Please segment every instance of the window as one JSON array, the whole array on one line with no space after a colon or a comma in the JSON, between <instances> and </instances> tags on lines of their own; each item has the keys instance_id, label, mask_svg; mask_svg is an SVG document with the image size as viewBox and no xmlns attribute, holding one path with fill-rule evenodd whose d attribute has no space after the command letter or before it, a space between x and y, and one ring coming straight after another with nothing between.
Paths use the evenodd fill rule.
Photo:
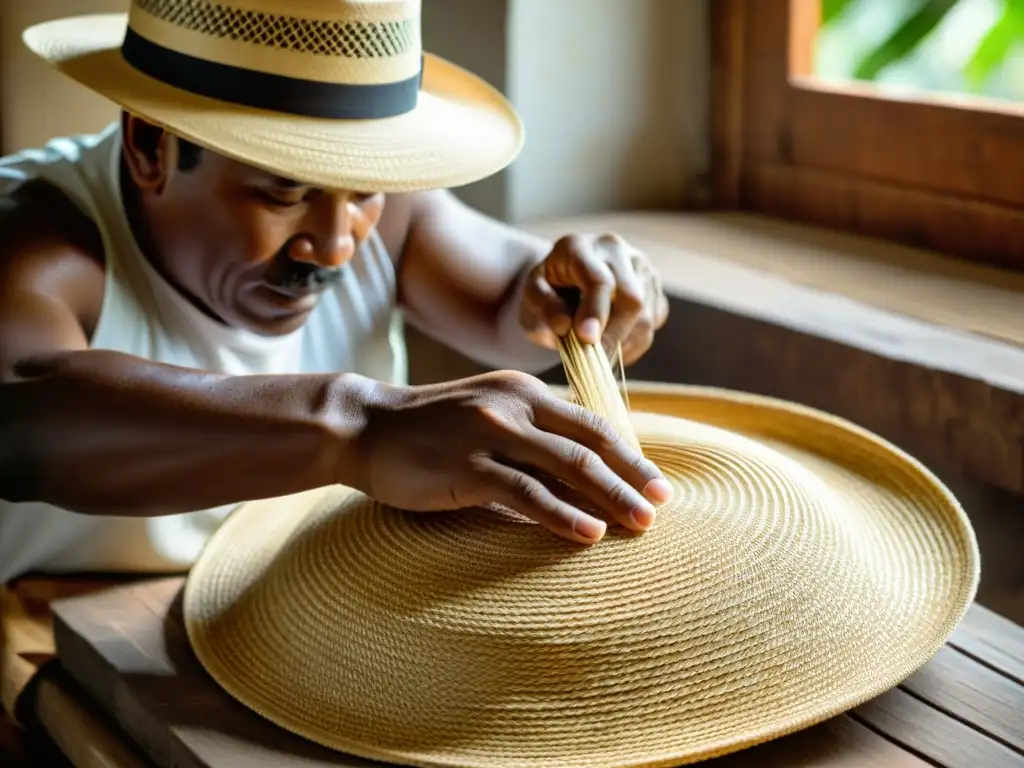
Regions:
<instances>
[{"instance_id":1,"label":"window","mask_svg":"<svg viewBox=\"0 0 1024 768\"><path fill-rule=\"evenodd\" d=\"M922 246L967 259L1024 270L1024 81L1017 47L1024 35L1022 0L713 0L713 155L715 196L718 206L753 211ZM876 23L876 50L857 58L835 40L834 16L882 3L892 28ZM934 52L935 35L959 41L972 40L976 45L958 72L949 67L952 56ZM967 24L963 3L974 5ZM858 33L862 37L872 30L865 22ZM956 24L957 36L949 35L948 23Z\"/></svg>"}]
</instances>

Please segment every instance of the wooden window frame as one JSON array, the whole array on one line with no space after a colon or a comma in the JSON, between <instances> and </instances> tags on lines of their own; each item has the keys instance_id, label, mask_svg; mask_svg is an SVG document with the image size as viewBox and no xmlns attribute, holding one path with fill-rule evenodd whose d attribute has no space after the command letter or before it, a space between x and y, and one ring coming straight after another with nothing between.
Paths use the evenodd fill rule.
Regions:
<instances>
[{"instance_id":1,"label":"wooden window frame","mask_svg":"<svg viewBox=\"0 0 1024 768\"><path fill-rule=\"evenodd\" d=\"M716 208L750 211L849 231L930 249L979 262L1024 270L1024 105L956 95L893 96L867 84L836 87L813 78L813 39L820 24L820 0L712 0L712 170Z\"/></svg>"}]
</instances>

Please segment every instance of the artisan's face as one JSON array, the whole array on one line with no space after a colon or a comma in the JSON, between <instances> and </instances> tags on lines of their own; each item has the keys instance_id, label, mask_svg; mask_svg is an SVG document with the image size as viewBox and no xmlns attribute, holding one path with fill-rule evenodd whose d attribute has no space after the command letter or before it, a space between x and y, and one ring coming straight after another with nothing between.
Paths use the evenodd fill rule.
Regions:
<instances>
[{"instance_id":1,"label":"artisan's face","mask_svg":"<svg viewBox=\"0 0 1024 768\"><path fill-rule=\"evenodd\" d=\"M278 177L202 149L195 167L179 169L177 139L163 135L149 180L139 184L148 238L166 276L197 303L225 323L265 334L283 334L298 328L315 306L320 293L340 277L340 268L352 258L358 245L367 238L383 214L384 194L321 190ZM125 145L131 158L130 131L126 131ZM141 174L132 168L133 178Z\"/></svg>"}]
</instances>

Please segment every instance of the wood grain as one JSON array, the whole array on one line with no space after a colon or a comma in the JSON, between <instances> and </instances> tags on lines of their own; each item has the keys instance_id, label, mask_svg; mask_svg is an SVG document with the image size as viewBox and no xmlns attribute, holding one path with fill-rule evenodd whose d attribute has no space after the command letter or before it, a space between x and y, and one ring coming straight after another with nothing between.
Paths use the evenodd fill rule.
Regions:
<instances>
[{"instance_id":1,"label":"wood grain","mask_svg":"<svg viewBox=\"0 0 1024 768\"><path fill-rule=\"evenodd\" d=\"M1006 109L991 109L982 101L953 97L924 96L914 100L886 95L874 89L845 87L823 84L810 77L792 80L788 100L791 118L792 160L797 165L973 200L1017 208L1024 206L1024 189L1019 182L1018 170L1024 170L1024 147L1018 138L1024 130L1024 106L1009 103Z\"/></svg>"},{"instance_id":2,"label":"wood grain","mask_svg":"<svg viewBox=\"0 0 1024 768\"><path fill-rule=\"evenodd\" d=\"M842 715L811 728L755 748L706 762L708 768L922 768L929 764L904 749L889 739L864 726L848 715Z\"/></svg>"},{"instance_id":3,"label":"wood grain","mask_svg":"<svg viewBox=\"0 0 1024 768\"><path fill-rule=\"evenodd\" d=\"M1021 755L983 733L955 719L900 689L895 689L856 709L852 716L888 736L914 754L923 756L941 766L984 766L988 768L1022 768L1024 761Z\"/></svg>"},{"instance_id":4,"label":"wood grain","mask_svg":"<svg viewBox=\"0 0 1024 768\"><path fill-rule=\"evenodd\" d=\"M946 646L923 668L902 683L904 689L934 707L971 726L1003 744L1024 759L1024 687L1017 683L979 664L952 648Z\"/></svg>"},{"instance_id":5,"label":"wood grain","mask_svg":"<svg viewBox=\"0 0 1024 768\"><path fill-rule=\"evenodd\" d=\"M154 763L165 768L367 768L383 765L336 753L280 730L229 697L209 678L190 650L180 614L181 579L168 579L109 590L86 598L55 601L53 605L55 640L62 666L130 739L139 744Z\"/></svg>"},{"instance_id":6,"label":"wood grain","mask_svg":"<svg viewBox=\"0 0 1024 768\"><path fill-rule=\"evenodd\" d=\"M952 95L893 96L869 84L827 85L813 77L812 47L819 0L735 0L729 11L742 16L746 35L714 35L712 60L738 64L723 70L712 92L713 113L745 116L740 151L732 145L724 167L716 167L717 154L711 160L719 207L781 215L910 244L927 246L958 257L1024 270L1024 232L1019 215L1024 207L1024 190L1017 181L1024 171L1024 149L1018 139L1024 129L1024 108L1020 104ZM726 29L730 20L721 17L716 26ZM736 93L742 94L742 104L734 105Z\"/></svg>"},{"instance_id":7,"label":"wood grain","mask_svg":"<svg viewBox=\"0 0 1024 768\"><path fill-rule=\"evenodd\" d=\"M1024 210L1002 205L886 183L866 177L832 172L775 161L750 162L744 166L743 199L749 203L749 208L764 214L889 240L1015 271L1024 271Z\"/></svg>"},{"instance_id":8,"label":"wood grain","mask_svg":"<svg viewBox=\"0 0 1024 768\"><path fill-rule=\"evenodd\" d=\"M48 671L35 692L35 714L49 738L59 751L76 768L151 768L151 764L130 740L125 738L119 729L111 726L105 714L97 709L72 681L66 680L68 674L57 668Z\"/></svg>"},{"instance_id":9,"label":"wood grain","mask_svg":"<svg viewBox=\"0 0 1024 768\"><path fill-rule=\"evenodd\" d=\"M743 68L738 74L743 82L733 87L740 88L744 96L743 114L744 122L743 148L745 176L747 162L758 159L776 159L788 157L789 133L788 123L789 119L786 101L790 61L787 44L791 34L788 0L742 0L745 6L743 13L746 33L743 39L745 49L742 56ZM713 91L712 98L717 99L721 95Z\"/></svg>"},{"instance_id":10,"label":"wood grain","mask_svg":"<svg viewBox=\"0 0 1024 768\"><path fill-rule=\"evenodd\" d=\"M974 605L953 635L949 644L968 656L1024 687L1024 628L1017 624L979 605Z\"/></svg>"},{"instance_id":11,"label":"wood grain","mask_svg":"<svg viewBox=\"0 0 1024 768\"><path fill-rule=\"evenodd\" d=\"M716 95L712 102L711 125L711 164L713 171L713 195L720 205L739 207L742 176L744 117L744 81L742 75L745 53L745 0L718 0L710 5L711 34L713 39L711 69L711 91Z\"/></svg>"}]
</instances>

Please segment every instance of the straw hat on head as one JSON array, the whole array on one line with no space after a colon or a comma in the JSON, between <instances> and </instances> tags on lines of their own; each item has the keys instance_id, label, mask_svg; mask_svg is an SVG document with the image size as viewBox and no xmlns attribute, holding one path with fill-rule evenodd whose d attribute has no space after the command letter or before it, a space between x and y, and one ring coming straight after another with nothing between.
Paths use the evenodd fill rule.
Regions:
<instances>
[{"instance_id":1,"label":"straw hat on head","mask_svg":"<svg viewBox=\"0 0 1024 768\"><path fill-rule=\"evenodd\" d=\"M644 450L676 487L653 530L640 536L611 532L597 545L581 548L519 518L472 510L421 516L379 506L354 491L339 487L245 505L217 533L190 574L184 598L185 621L193 649L213 678L239 701L284 728L342 752L401 765L560 768L675 766L742 749L829 718L889 689L926 662L944 644L974 598L980 562L972 528L957 502L932 474L897 448L846 421L788 403L726 391L634 383L629 390L633 419Z\"/></svg>"},{"instance_id":2,"label":"straw hat on head","mask_svg":"<svg viewBox=\"0 0 1024 768\"><path fill-rule=\"evenodd\" d=\"M132 0L127 14L85 16L41 23L24 32L26 45L65 74L116 102L123 108L200 145L269 172L319 186L373 192L400 192L451 187L469 183L497 172L515 158L524 140L521 122L503 96L481 80L450 63L421 51L420 0Z\"/></svg>"}]
</instances>

